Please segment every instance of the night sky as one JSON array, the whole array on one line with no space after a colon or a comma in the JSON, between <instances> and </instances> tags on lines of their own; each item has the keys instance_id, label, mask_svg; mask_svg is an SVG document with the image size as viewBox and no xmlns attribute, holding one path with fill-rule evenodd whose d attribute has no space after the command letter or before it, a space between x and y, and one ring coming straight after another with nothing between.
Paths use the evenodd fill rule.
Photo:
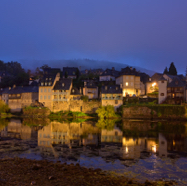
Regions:
<instances>
[{"instance_id":1,"label":"night sky","mask_svg":"<svg viewBox=\"0 0 187 186\"><path fill-rule=\"evenodd\" d=\"M10 61L33 60L50 60L86 58L100 60L105 60L128 64L134 66L138 66L157 71L162 73L166 66L169 67L170 63L173 61L179 73L185 73L187 62L187 0L54 0L0 0L0 59L6 62ZM27 63L22 65L26 67Z\"/></svg>"}]
</instances>

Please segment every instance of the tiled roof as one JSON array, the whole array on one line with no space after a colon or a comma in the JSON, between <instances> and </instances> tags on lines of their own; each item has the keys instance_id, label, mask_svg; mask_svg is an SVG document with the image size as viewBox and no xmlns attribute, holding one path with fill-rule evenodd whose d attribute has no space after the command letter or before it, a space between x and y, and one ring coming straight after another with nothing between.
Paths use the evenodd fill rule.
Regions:
<instances>
[{"instance_id":1,"label":"tiled roof","mask_svg":"<svg viewBox=\"0 0 187 186\"><path fill-rule=\"evenodd\" d=\"M59 72L61 72L61 69L59 68L45 68L43 69L44 75L55 75Z\"/></svg>"},{"instance_id":2,"label":"tiled roof","mask_svg":"<svg viewBox=\"0 0 187 186\"><path fill-rule=\"evenodd\" d=\"M119 71L118 71L111 69L107 69L99 76L110 76L117 77L119 75Z\"/></svg>"},{"instance_id":3,"label":"tiled roof","mask_svg":"<svg viewBox=\"0 0 187 186\"><path fill-rule=\"evenodd\" d=\"M80 90L79 90L75 87L74 86L71 90L71 95L81 95Z\"/></svg>"},{"instance_id":4,"label":"tiled roof","mask_svg":"<svg viewBox=\"0 0 187 186\"><path fill-rule=\"evenodd\" d=\"M168 84L168 87L185 87L186 85L187 84L179 79L181 78L175 77L172 81L172 82Z\"/></svg>"},{"instance_id":5,"label":"tiled roof","mask_svg":"<svg viewBox=\"0 0 187 186\"><path fill-rule=\"evenodd\" d=\"M16 94L27 93L31 93L38 92L38 86L29 86L21 87L23 86L18 86L14 88L13 88L8 91L9 94Z\"/></svg>"},{"instance_id":6,"label":"tiled roof","mask_svg":"<svg viewBox=\"0 0 187 186\"><path fill-rule=\"evenodd\" d=\"M165 79L162 75L161 78L157 81L167 81L167 79Z\"/></svg>"},{"instance_id":7,"label":"tiled roof","mask_svg":"<svg viewBox=\"0 0 187 186\"><path fill-rule=\"evenodd\" d=\"M125 67L127 68L122 68L120 72L118 77L124 75L132 75L139 76L139 72L137 72L135 68L129 67Z\"/></svg>"},{"instance_id":8,"label":"tiled roof","mask_svg":"<svg viewBox=\"0 0 187 186\"><path fill-rule=\"evenodd\" d=\"M63 76L65 76L67 72L67 76L76 76L76 71L77 73L78 69L77 67L63 67Z\"/></svg>"},{"instance_id":9,"label":"tiled roof","mask_svg":"<svg viewBox=\"0 0 187 186\"><path fill-rule=\"evenodd\" d=\"M0 92L1 96L3 94L8 94L9 92L9 88L5 88Z\"/></svg>"},{"instance_id":10,"label":"tiled roof","mask_svg":"<svg viewBox=\"0 0 187 186\"><path fill-rule=\"evenodd\" d=\"M57 74L53 75L44 75L40 82L40 86L52 86L55 79L55 75Z\"/></svg>"},{"instance_id":11,"label":"tiled roof","mask_svg":"<svg viewBox=\"0 0 187 186\"><path fill-rule=\"evenodd\" d=\"M155 73L151 78L152 83L153 81L157 81L164 75L160 73Z\"/></svg>"},{"instance_id":12,"label":"tiled roof","mask_svg":"<svg viewBox=\"0 0 187 186\"><path fill-rule=\"evenodd\" d=\"M110 85L112 86L108 85L110 86L102 86L101 90L101 94L122 94L122 88L121 90L120 85Z\"/></svg>"},{"instance_id":13,"label":"tiled roof","mask_svg":"<svg viewBox=\"0 0 187 186\"><path fill-rule=\"evenodd\" d=\"M92 88L97 88L96 84L94 83L96 82L86 82L86 85L83 87Z\"/></svg>"},{"instance_id":14,"label":"tiled roof","mask_svg":"<svg viewBox=\"0 0 187 186\"><path fill-rule=\"evenodd\" d=\"M60 79L59 82L58 80L54 86L53 90L69 90L72 82L72 79L71 79L63 78L65 79Z\"/></svg>"}]
</instances>

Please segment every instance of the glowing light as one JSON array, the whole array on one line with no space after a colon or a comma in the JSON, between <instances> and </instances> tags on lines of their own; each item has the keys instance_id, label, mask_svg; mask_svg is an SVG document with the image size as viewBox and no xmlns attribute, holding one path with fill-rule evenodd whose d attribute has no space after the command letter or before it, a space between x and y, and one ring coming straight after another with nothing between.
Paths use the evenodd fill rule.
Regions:
<instances>
[{"instance_id":1,"label":"glowing light","mask_svg":"<svg viewBox=\"0 0 187 186\"><path fill-rule=\"evenodd\" d=\"M156 145L153 145L152 147L152 151L156 153Z\"/></svg>"},{"instance_id":2,"label":"glowing light","mask_svg":"<svg viewBox=\"0 0 187 186\"><path fill-rule=\"evenodd\" d=\"M128 86L128 82L126 82L126 86Z\"/></svg>"},{"instance_id":3,"label":"glowing light","mask_svg":"<svg viewBox=\"0 0 187 186\"><path fill-rule=\"evenodd\" d=\"M126 145L126 149L125 150L127 154L128 152L128 147Z\"/></svg>"},{"instance_id":4,"label":"glowing light","mask_svg":"<svg viewBox=\"0 0 187 186\"><path fill-rule=\"evenodd\" d=\"M154 87L156 84L157 83L153 83L152 86Z\"/></svg>"}]
</instances>

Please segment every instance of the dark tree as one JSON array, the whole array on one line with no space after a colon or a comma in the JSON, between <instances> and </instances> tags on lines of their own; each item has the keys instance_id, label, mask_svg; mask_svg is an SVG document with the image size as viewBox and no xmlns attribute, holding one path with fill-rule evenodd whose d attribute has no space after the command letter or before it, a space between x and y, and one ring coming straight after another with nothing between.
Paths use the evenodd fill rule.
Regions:
<instances>
[{"instance_id":1,"label":"dark tree","mask_svg":"<svg viewBox=\"0 0 187 186\"><path fill-rule=\"evenodd\" d=\"M166 67L163 73L164 74L168 74L169 72L168 73L168 68Z\"/></svg>"},{"instance_id":2,"label":"dark tree","mask_svg":"<svg viewBox=\"0 0 187 186\"><path fill-rule=\"evenodd\" d=\"M169 74L172 75L177 75L177 71L175 66L173 61L170 65L169 70Z\"/></svg>"}]
</instances>

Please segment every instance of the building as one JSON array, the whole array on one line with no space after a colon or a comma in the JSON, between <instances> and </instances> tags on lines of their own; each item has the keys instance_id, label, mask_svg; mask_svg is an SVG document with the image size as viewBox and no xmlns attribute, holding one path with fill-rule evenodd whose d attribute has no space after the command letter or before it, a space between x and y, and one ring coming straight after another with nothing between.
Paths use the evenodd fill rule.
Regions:
<instances>
[{"instance_id":1,"label":"building","mask_svg":"<svg viewBox=\"0 0 187 186\"><path fill-rule=\"evenodd\" d=\"M123 103L123 99L122 88L121 90L120 85L110 85L112 86L108 85L110 86L103 86L101 89L101 98L102 106L105 106L110 105L114 106L115 110L120 107Z\"/></svg>"},{"instance_id":2,"label":"building","mask_svg":"<svg viewBox=\"0 0 187 186\"><path fill-rule=\"evenodd\" d=\"M78 88L74 87L71 89L70 98L70 100L80 100L82 95L81 87L79 91Z\"/></svg>"},{"instance_id":3,"label":"building","mask_svg":"<svg viewBox=\"0 0 187 186\"><path fill-rule=\"evenodd\" d=\"M116 71L114 68L114 67L111 69L106 69L99 77L99 81L111 81L111 80L115 81L116 77L119 75L119 71Z\"/></svg>"},{"instance_id":4,"label":"building","mask_svg":"<svg viewBox=\"0 0 187 186\"><path fill-rule=\"evenodd\" d=\"M5 89L1 90L0 94L2 96L0 96L2 101L4 101L4 103L8 105L9 95L9 90L12 88L10 87L8 88L3 88Z\"/></svg>"},{"instance_id":5,"label":"building","mask_svg":"<svg viewBox=\"0 0 187 186\"><path fill-rule=\"evenodd\" d=\"M55 75L47 75L49 74L44 75L40 83L39 90L39 102L43 104L44 106L50 108L48 109L52 109L52 101L54 98L54 91L52 91L57 81L59 81L60 77L60 73L58 73L54 76Z\"/></svg>"},{"instance_id":6,"label":"building","mask_svg":"<svg viewBox=\"0 0 187 186\"><path fill-rule=\"evenodd\" d=\"M63 78L67 78L74 79L78 78L79 74L79 69L76 67L63 67Z\"/></svg>"},{"instance_id":7,"label":"building","mask_svg":"<svg viewBox=\"0 0 187 186\"><path fill-rule=\"evenodd\" d=\"M121 72L120 72L118 77L116 79L116 84L121 86L120 87L122 88L123 92L123 97L130 96L130 97L133 96L137 96L141 95L141 85L140 76L136 70L136 69L131 67L127 67L123 69L121 69Z\"/></svg>"},{"instance_id":8,"label":"building","mask_svg":"<svg viewBox=\"0 0 187 186\"><path fill-rule=\"evenodd\" d=\"M24 107L29 106L36 101L38 101L38 87L36 86L29 86L25 87L21 86L16 87L14 84L13 88L8 91L8 105L12 113L13 112L20 112Z\"/></svg>"},{"instance_id":9,"label":"building","mask_svg":"<svg viewBox=\"0 0 187 186\"><path fill-rule=\"evenodd\" d=\"M88 96L89 99L98 99L98 86L95 86L97 85L93 82L84 82L83 93L83 95Z\"/></svg>"}]
</instances>

